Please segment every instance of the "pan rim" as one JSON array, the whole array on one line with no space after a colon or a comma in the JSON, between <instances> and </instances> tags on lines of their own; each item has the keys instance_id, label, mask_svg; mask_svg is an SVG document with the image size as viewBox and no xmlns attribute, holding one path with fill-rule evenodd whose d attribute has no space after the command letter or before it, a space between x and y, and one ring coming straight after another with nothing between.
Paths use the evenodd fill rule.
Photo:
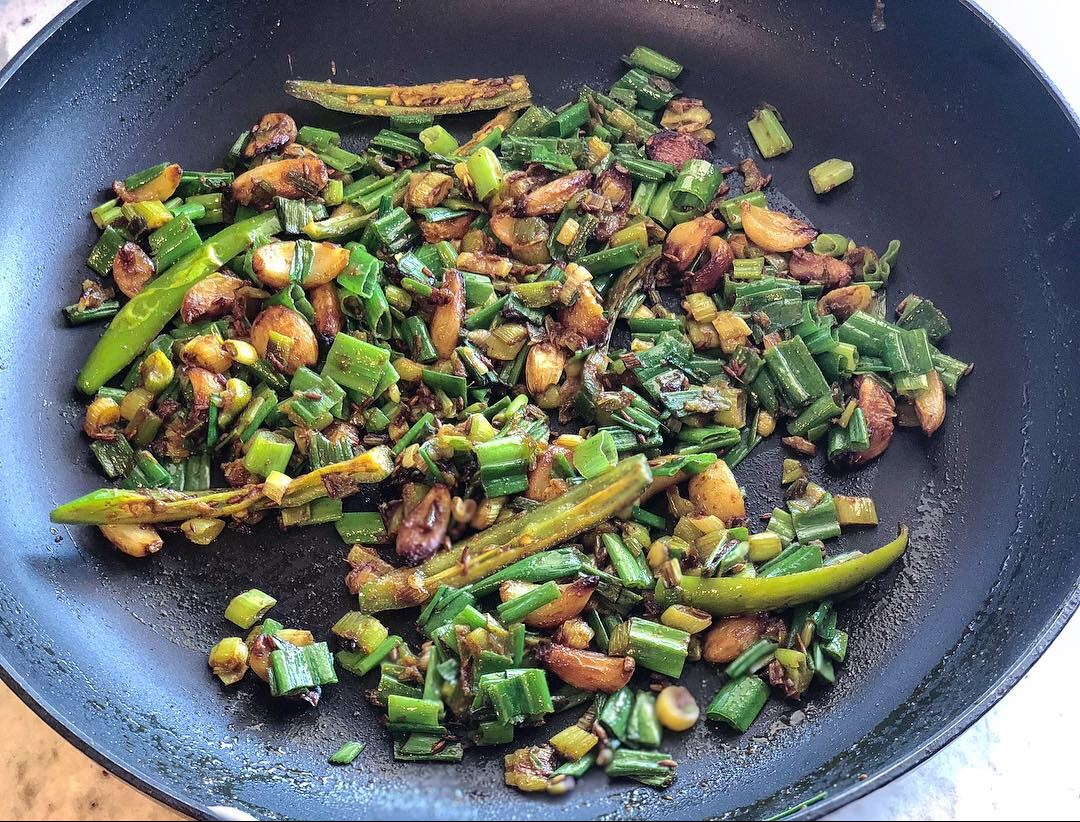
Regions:
<instances>
[{"instance_id":1,"label":"pan rim","mask_svg":"<svg viewBox=\"0 0 1080 822\"><path fill-rule=\"evenodd\" d=\"M1008 693L1035 664L1080 607L1080 581L1078 577L1066 598L1032 641L1015 660L975 701L916 749L895 759L884 768L863 781L849 785L789 818L794 819L817 819L871 793L907 773L939 752L982 717ZM20 674L4 654L0 652L0 680L40 718L63 738L99 765L157 801L197 819L225 818L208 805L196 803L162 780L145 775L121 756L105 753L71 720L49 704L48 699ZM1027 69L1033 73L1062 112L1080 140L1080 116L1043 69L1009 32L973 0L958 0L959 4L1006 43ZM4 88L26 61L47 41L94 0L75 0L44 26L0 70L0 89Z\"/></svg>"}]
</instances>

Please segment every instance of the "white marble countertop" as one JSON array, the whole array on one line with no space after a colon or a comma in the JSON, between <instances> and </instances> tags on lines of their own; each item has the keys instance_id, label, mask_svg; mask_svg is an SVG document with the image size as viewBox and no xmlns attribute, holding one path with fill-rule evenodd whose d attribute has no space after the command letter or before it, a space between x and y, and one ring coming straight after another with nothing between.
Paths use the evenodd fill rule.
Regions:
<instances>
[{"instance_id":1,"label":"white marble countertop","mask_svg":"<svg viewBox=\"0 0 1080 822\"><path fill-rule=\"evenodd\" d=\"M1068 702L1060 699L1062 682L1073 682L1077 669L1074 657L1080 649L1080 620L1073 620L1027 676L979 721L944 750L913 771L829 817L834 820L894 820L1075 819L1080 817L1080 775L1063 741L1077 725ZM120 782L61 739L0 684L0 721L8 732L0 736L0 819L173 819L181 818ZM1080 57L1075 39L1080 27L1080 0L982 0L981 5L1027 49L1076 109L1080 109ZM0 65L68 4L69 0L0 0Z\"/></svg>"}]
</instances>

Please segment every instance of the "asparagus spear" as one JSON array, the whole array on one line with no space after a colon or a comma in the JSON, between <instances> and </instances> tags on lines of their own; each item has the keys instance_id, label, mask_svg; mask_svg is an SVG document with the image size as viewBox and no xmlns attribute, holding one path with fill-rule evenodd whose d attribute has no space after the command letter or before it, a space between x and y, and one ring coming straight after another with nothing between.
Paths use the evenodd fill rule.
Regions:
<instances>
[{"instance_id":1,"label":"asparagus spear","mask_svg":"<svg viewBox=\"0 0 1080 822\"><path fill-rule=\"evenodd\" d=\"M441 585L461 587L481 579L514 562L564 542L606 520L633 503L651 481L651 473L644 455L637 455L623 460L610 470L574 487L563 496L542 504L518 516L501 522L457 544L447 552L436 555L418 567L399 569L370 582L361 589L359 596L360 610L368 613L423 604Z\"/></svg>"},{"instance_id":2,"label":"asparagus spear","mask_svg":"<svg viewBox=\"0 0 1080 822\"><path fill-rule=\"evenodd\" d=\"M221 518L241 513L249 509L264 509L276 506L262 494L262 484L249 484L239 488L201 492L182 492L165 489L100 489L56 508L50 515L52 522L68 524L133 524L178 522L197 517ZM393 458L387 446L378 446L349 460L325 466L291 480L282 499L281 507L295 507L325 496L343 497L356 492L359 485L379 482L387 477L393 469Z\"/></svg>"},{"instance_id":3,"label":"asparagus spear","mask_svg":"<svg viewBox=\"0 0 1080 822\"><path fill-rule=\"evenodd\" d=\"M354 114L379 116L383 117L421 113L438 114L455 114L470 111L504 108L517 109L527 107L531 101L531 92L526 78L522 74L485 79L454 80L410 86L358 86L306 80L290 80L285 83L285 90L288 95L314 102L325 108Z\"/></svg>"}]
</instances>

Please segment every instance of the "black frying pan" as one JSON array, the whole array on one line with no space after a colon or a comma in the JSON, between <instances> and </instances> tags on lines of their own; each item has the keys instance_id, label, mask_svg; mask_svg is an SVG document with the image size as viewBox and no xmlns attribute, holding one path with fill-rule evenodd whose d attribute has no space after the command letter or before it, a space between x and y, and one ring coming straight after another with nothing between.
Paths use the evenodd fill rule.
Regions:
<instances>
[{"instance_id":1,"label":"black frying pan","mask_svg":"<svg viewBox=\"0 0 1080 822\"><path fill-rule=\"evenodd\" d=\"M885 32L870 29L871 2L684 4L596 0L361 3L356 0L211 2L79 2L42 33L0 76L0 542L0 661L4 678L55 727L103 763L157 797L196 816L223 804L263 817L374 818L382 816L536 818L616 815L641 818L771 814L822 789L830 792L819 813L864 793L932 754L985 711L1037 657L1077 604L1078 443L1072 410L1080 368L1072 340L1080 316L1078 127L1043 80L999 31L959 2L889 2ZM891 299L912 289L933 298L954 321L948 349L978 363L934 440L902 431L877 465L828 480L836 491L873 491L884 523L910 522L913 544L903 564L842 610L853 648L836 686L813 693L806 723L769 729L793 709L775 704L744 738L702 727L670 747L680 763L677 785L665 795L590 776L566 799L527 798L502 787L499 757L471 755L463 767L392 764L383 732L357 685L332 688L314 712L272 703L254 683L227 692L214 685L204 665L207 647L226 631L221 612L231 594L255 584L283 598L275 617L323 632L347 606L337 537L311 528L284 540L269 527L199 549L176 539L150 561L128 561L88 529L49 528L48 509L99 484L80 434L72 381L98 330L63 329L58 307L76 292L93 232L85 213L115 176L166 158L197 168L215 165L234 135L267 111L284 109L304 122L342 129L357 142L372 129L283 96L285 77L328 77L332 60L345 81L408 81L525 72L544 102L562 102L584 82L602 87L618 75L617 57L640 41L675 55L688 67L679 84L706 99L718 126L717 153L734 161L750 152L744 120L761 99L783 110L797 148L765 166L783 190L819 225L881 248L893 236L905 241ZM754 513L774 504L779 454L770 444L740 468ZM854 160L856 180L824 198L813 196L804 170L831 155ZM361 767L329 768L326 755L349 737L370 743ZM688 682L703 697L713 684L694 671Z\"/></svg>"}]
</instances>

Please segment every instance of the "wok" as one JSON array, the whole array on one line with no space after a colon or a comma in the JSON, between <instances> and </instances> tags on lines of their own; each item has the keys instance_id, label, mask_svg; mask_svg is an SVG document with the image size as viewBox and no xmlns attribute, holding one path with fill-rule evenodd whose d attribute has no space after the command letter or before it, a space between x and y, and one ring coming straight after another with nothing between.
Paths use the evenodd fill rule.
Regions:
<instances>
[{"instance_id":1,"label":"wok","mask_svg":"<svg viewBox=\"0 0 1080 822\"><path fill-rule=\"evenodd\" d=\"M933 753L989 708L1038 656L1077 605L1080 448L1073 409L1080 372L1072 341L1080 316L1078 126L1046 81L1007 38L967 5L953 2L889 2L884 32L870 31L870 0L805 2L446 2L96 0L74 4L0 74L0 370L0 666L5 680L54 727L105 765L152 795L197 817L224 805L265 818L599 817L660 818L769 815L824 789L829 797L806 813L823 813L887 781ZM220 614L230 595L255 585L281 598L275 617L323 633L350 602L340 582L342 547L324 528L280 536L271 525L200 548L175 540L149 561L133 561L110 549L93 530L50 528L49 508L101 484L80 433L73 379L99 328L65 329L57 309L75 293L94 232L86 213L114 177L166 158L196 169L214 167L235 135L267 111L286 110L303 122L344 130L353 146L373 128L283 96L282 81L293 76L364 82L526 73L543 102L562 103L583 83L603 87L618 75L618 56L639 42L676 56L688 67L679 85L705 99L715 118L717 156L732 161L752 153L744 122L762 99L782 110L796 146L791 154L763 165L818 226L882 248L894 236L904 241L890 300L912 290L934 299L954 323L945 349L978 364L933 440L902 430L882 460L860 472L827 478L836 492L873 492L887 533L898 520L912 525L912 546L902 563L841 611L853 648L835 687L815 690L799 724L791 706L774 704L745 737L702 727L671 745L680 776L666 795L590 776L566 799L527 797L502 787L500 756L471 755L464 766L394 765L375 715L355 681L329 690L317 711L274 704L254 682L226 692L207 675L205 650L227 631ZM770 509L777 498L778 448L769 443L739 469L753 513ZM813 196L805 169L833 155L854 161L857 178L826 197ZM361 765L347 770L327 766L326 755L350 737L370 744ZM687 683L703 698L714 684L695 670ZM848 538L848 547L868 547L889 537L880 533Z\"/></svg>"}]
</instances>

